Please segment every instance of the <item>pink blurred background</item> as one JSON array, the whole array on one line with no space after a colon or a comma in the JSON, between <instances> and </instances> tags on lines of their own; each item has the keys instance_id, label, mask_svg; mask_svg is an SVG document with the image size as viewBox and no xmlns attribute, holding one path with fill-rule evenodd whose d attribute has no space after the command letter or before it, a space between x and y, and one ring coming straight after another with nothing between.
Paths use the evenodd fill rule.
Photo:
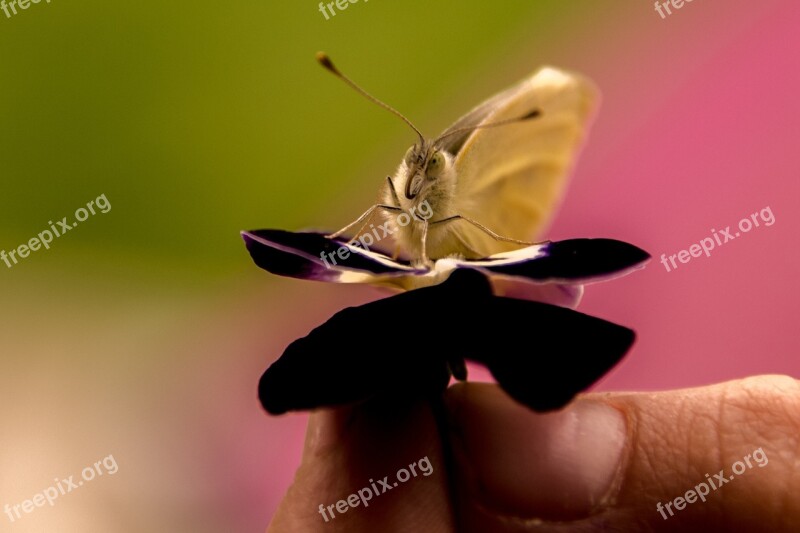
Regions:
<instances>
[{"instance_id":1,"label":"pink blurred background","mask_svg":"<svg viewBox=\"0 0 800 533\"><path fill-rule=\"evenodd\" d=\"M514 32L463 76L474 94L489 96L544 61L585 73L601 87L604 101L564 202L546 238L611 237L634 243L655 256L647 268L621 280L588 286L580 310L636 329L639 341L625 360L596 386L597 390L657 390L701 385L754 374L779 373L800 376L799 341L791 322L798 316L798 231L800 103L800 8L787 0L748 2L694 1L663 21L645 0L605 7L596 2L577 2L555 26ZM66 523L68 531L260 531L267 525L300 460L306 415L266 416L256 400L256 383L264 369L288 344L341 308L381 296L368 287L335 286L275 278L251 266L242 248L242 276L200 293L170 291L144 296L136 280L123 292L97 293L92 312L75 303L86 297L79 287L46 286L53 302L46 312L24 303L26 293L43 289L33 264L3 296L18 303L3 312L7 330L29 332L6 340L3 350L29 355L25 361L12 361L0 381L2 405L11 405L2 428L0 503L16 503L43 489L53 475L66 475L112 452L118 458L121 483L104 482L102 490L85 490L12 526L0 519L0 531L45 531ZM333 218L309 223L338 227L363 210L377 189L374 178L392 170L404 152L406 137L401 136L390 160L367 153L359 186L341 190ZM773 226L758 228L668 273L659 262L661 254L671 255L768 206L776 218ZM425 120L441 130L463 110L443 103L437 116ZM59 350L82 354L78 361L58 358ZM139 388L145 380L153 389L143 398ZM33 450L41 461L19 461ZM113 345L116 362L105 359Z\"/></svg>"},{"instance_id":2,"label":"pink blurred background","mask_svg":"<svg viewBox=\"0 0 800 533\"><path fill-rule=\"evenodd\" d=\"M563 32L564 40L538 43L537 57L546 56L552 64L568 66L592 77L603 91L603 103L566 199L549 232L551 240L582 236L618 238L637 244L655 257L646 269L621 280L588 286L580 310L636 329L639 340L627 358L596 386L596 390L656 390L697 386L756 374L779 373L800 376L800 338L794 334L793 322L800 314L800 283L796 275L800 253L793 245L800 230L796 209L800 208L800 145L800 10L787 1L724 3L699 0L663 21L643 3L642 9L626 9L624 20L585 21L581 33ZM674 255L718 231L769 206L775 218L773 226L761 226L669 272L659 262L661 254ZM287 483L296 464L301 439L294 416L267 420L270 441L285 431L290 455L268 458ZM348 289L324 288L333 311L356 299ZM319 288L302 288L299 298L319 300ZM478 379L486 379L485 373L472 369ZM275 483L273 497L285 487Z\"/></svg>"}]
</instances>

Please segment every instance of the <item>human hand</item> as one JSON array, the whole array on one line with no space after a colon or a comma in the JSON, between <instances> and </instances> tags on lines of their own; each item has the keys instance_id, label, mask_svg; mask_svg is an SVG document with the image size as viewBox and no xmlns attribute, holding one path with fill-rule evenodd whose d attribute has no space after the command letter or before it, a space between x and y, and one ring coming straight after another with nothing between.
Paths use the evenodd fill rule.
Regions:
<instances>
[{"instance_id":1,"label":"human hand","mask_svg":"<svg viewBox=\"0 0 800 533\"><path fill-rule=\"evenodd\" d=\"M563 410L540 415L515 402L494 384L460 383L446 390L443 411L428 403L376 400L344 408L319 410L311 414L302 464L268 531L272 533L299 532L447 532L704 531L800 531L800 474L796 467L800 458L800 387L797 381L783 376L759 376L701 388L649 393L591 393L583 395Z\"/></svg>"}]
</instances>

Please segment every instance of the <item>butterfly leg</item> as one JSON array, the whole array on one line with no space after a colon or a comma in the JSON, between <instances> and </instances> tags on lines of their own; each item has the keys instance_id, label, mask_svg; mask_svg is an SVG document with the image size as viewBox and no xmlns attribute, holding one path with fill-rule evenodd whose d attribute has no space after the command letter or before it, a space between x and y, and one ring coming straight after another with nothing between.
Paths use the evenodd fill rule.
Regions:
<instances>
[{"instance_id":1,"label":"butterfly leg","mask_svg":"<svg viewBox=\"0 0 800 533\"><path fill-rule=\"evenodd\" d=\"M461 215L454 215L441 220L435 221L430 223L431 225L444 223L456 220L463 220L471 224L498 241L507 242L529 246L542 243L524 241L510 238L499 235L480 223L465 216Z\"/></svg>"},{"instance_id":2,"label":"butterfly leg","mask_svg":"<svg viewBox=\"0 0 800 533\"><path fill-rule=\"evenodd\" d=\"M427 221L424 221L422 226L421 245L421 261L423 265L428 265L429 261L427 257L427 238L429 225Z\"/></svg>"},{"instance_id":3,"label":"butterfly leg","mask_svg":"<svg viewBox=\"0 0 800 533\"><path fill-rule=\"evenodd\" d=\"M395 204L398 206L402 206L399 199L395 188L391 176L387 176L387 178L388 186Z\"/></svg>"},{"instance_id":4,"label":"butterfly leg","mask_svg":"<svg viewBox=\"0 0 800 533\"><path fill-rule=\"evenodd\" d=\"M387 176L387 183L393 199L396 206L383 204L377 204L373 206L354 221L338 231L325 237L332 239L339 236L360 222L365 221L363 225L358 230L355 235L359 235L367 223L366 219L370 216L375 209L380 208L396 212L401 211L399 198L398 197L391 176Z\"/></svg>"},{"instance_id":5,"label":"butterfly leg","mask_svg":"<svg viewBox=\"0 0 800 533\"><path fill-rule=\"evenodd\" d=\"M394 211L402 211L399 207L383 204L375 204L354 221L336 232L325 236L330 239L333 239L341 235L354 226L362 222L366 219L378 208ZM359 230L359 232L363 229L363 225Z\"/></svg>"}]
</instances>

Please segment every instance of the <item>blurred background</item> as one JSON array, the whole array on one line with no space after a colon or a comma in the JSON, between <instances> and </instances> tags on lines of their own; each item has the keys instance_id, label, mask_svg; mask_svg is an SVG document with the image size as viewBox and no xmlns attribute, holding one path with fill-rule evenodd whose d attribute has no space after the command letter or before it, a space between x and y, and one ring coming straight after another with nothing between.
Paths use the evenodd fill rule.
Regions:
<instances>
[{"instance_id":1,"label":"blurred background","mask_svg":"<svg viewBox=\"0 0 800 533\"><path fill-rule=\"evenodd\" d=\"M415 137L400 121L360 98L314 63L314 52L325 49L353 79L409 116L427 134L436 134L469 108L545 63L576 70L596 80L604 101L563 205L546 238L611 237L634 243L655 256L648 268L624 279L588 287L581 310L637 329L640 338L630 355L596 388L638 390L689 387L758 373L800 374L794 322L798 315L798 232L800 95L800 12L790 0L729 1L698 0L662 19L647 0L510 2L421 0L357 2L326 21L315 2L108 2L51 0L0 19L0 250L11 251L103 194L111 205L10 268L0 262L0 504L16 505L111 454L119 468L14 521L0 513L0 532L264 531L299 462L306 416L267 417L259 407L255 389L260 374L285 346L341 308L380 297L375 289L279 279L253 266L238 233L256 227L338 229L371 205L386 174L392 172ZM658 261L768 206L776 220L668 273Z\"/></svg>"}]
</instances>

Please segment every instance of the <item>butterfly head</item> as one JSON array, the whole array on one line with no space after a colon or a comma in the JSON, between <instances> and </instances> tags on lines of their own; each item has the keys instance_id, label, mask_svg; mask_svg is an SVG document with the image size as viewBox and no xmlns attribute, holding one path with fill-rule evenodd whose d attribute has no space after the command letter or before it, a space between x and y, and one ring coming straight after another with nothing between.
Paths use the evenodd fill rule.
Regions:
<instances>
[{"instance_id":1,"label":"butterfly head","mask_svg":"<svg viewBox=\"0 0 800 533\"><path fill-rule=\"evenodd\" d=\"M452 157L445 151L428 142L424 142L413 145L408 149L400 166L397 178L399 187L406 200L416 200L423 201L431 190L452 171L453 164Z\"/></svg>"}]
</instances>

